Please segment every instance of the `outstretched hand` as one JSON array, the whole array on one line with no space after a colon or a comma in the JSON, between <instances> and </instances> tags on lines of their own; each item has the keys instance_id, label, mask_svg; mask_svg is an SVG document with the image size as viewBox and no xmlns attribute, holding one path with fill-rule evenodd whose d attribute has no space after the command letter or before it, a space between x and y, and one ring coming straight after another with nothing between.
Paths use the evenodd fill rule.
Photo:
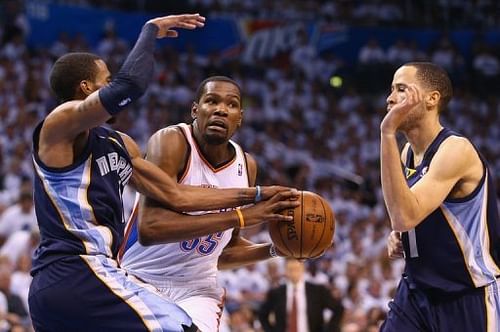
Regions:
<instances>
[{"instance_id":1,"label":"outstretched hand","mask_svg":"<svg viewBox=\"0 0 500 332\"><path fill-rule=\"evenodd\" d=\"M157 38L163 38L167 37L172 38L176 38L179 33L171 28L180 28L184 29L193 30L197 28L203 27L205 23L205 17L198 14L183 14L181 15L171 15L152 19L146 22L151 23L156 25L159 29L157 34Z\"/></svg>"}]
</instances>

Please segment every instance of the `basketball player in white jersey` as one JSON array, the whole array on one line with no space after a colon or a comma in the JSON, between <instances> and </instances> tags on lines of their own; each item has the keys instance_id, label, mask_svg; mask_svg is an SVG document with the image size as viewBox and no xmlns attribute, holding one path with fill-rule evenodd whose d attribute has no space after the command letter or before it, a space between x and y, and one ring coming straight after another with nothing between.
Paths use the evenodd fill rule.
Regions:
<instances>
[{"instance_id":1,"label":"basketball player in white jersey","mask_svg":"<svg viewBox=\"0 0 500 332\"><path fill-rule=\"evenodd\" d=\"M178 214L163 208L148 198L136 205L126 230L126 239L120 253L122 266L132 275L155 286L168 298L172 300L187 312L202 332L217 332L222 311L224 290L216 285L217 268L232 268L277 256L272 244L255 244L238 235L241 227L262 222L262 217L252 210L259 205L267 204L269 212L265 217L266 221L279 222L281 217L276 213L285 208L295 207L298 203L283 199L282 195L295 196L289 192L282 192L275 197L254 207L238 211L240 227L235 227L234 221L226 222L235 216L234 211L218 213L200 212L198 216ZM254 186L256 178L257 168L255 160L230 139L242 122L241 94L239 86L232 79L222 76L213 76L200 83L192 110L193 124L189 125L183 123L160 130L151 138L148 148L148 158L180 183L218 188ZM138 238L144 243L151 246L144 246L139 243ZM172 243L154 245L160 241ZM140 214L140 223L136 222ZM179 241L188 238L192 240Z\"/></svg>"}]
</instances>

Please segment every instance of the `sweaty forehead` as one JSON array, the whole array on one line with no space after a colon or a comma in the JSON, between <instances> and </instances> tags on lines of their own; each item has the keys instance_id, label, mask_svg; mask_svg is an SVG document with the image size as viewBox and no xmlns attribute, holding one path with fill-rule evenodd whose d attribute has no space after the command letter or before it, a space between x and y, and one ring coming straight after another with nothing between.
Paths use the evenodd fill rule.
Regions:
<instances>
[{"instance_id":1,"label":"sweaty forehead","mask_svg":"<svg viewBox=\"0 0 500 332\"><path fill-rule=\"evenodd\" d=\"M415 67L411 66L402 66L396 71L394 75L392 84L414 84L418 83L416 77L417 70Z\"/></svg>"},{"instance_id":2,"label":"sweaty forehead","mask_svg":"<svg viewBox=\"0 0 500 332\"><path fill-rule=\"evenodd\" d=\"M238 87L234 84L230 82L222 81L211 81L206 84L204 94L215 94L223 96L234 96L238 98L240 98L240 91Z\"/></svg>"}]
</instances>

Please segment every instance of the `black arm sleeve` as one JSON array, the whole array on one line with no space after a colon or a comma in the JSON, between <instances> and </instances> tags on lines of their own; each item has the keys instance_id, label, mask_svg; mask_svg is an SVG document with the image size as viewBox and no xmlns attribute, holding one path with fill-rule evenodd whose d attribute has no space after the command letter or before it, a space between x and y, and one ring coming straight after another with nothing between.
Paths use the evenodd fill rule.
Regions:
<instances>
[{"instance_id":1,"label":"black arm sleeve","mask_svg":"<svg viewBox=\"0 0 500 332\"><path fill-rule=\"evenodd\" d=\"M99 95L101 102L107 111L112 115L116 114L129 104L142 96L146 90L154 70L154 53L155 41L158 30L156 25L149 23L144 26L133 49L128 56L115 78L106 86L99 90Z\"/></svg>"}]
</instances>

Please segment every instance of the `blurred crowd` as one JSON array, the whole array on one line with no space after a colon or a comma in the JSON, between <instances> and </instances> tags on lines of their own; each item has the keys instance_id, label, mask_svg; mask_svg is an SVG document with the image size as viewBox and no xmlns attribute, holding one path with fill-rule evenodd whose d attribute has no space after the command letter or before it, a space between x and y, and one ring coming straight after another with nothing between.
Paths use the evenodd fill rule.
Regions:
<instances>
[{"instance_id":1,"label":"blurred crowd","mask_svg":"<svg viewBox=\"0 0 500 332\"><path fill-rule=\"evenodd\" d=\"M199 56L193 48L182 54L170 48L158 48L156 72L146 95L137 103L121 114L115 126L133 137L144 147L150 135L160 128L171 124L190 121L190 107L198 84L209 75L229 75L241 84L243 92L244 123L234 139L256 158L259 166L258 183L287 185L319 193L329 200L336 214L335 246L318 259L306 261L306 280L324 285L345 308L340 326L346 331L375 331L383 318L403 266L403 261L389 261L386 252L386 239L390 230L381 195L379 175L379 123L385 111L385 101L393 71L403 63L416 60L434 61L448 70L455 84L455 96L443 116L449 126L471 138L490 162L495 174L500 174L500 127L495 124L500 114L500 100L497 94L500 77L500 54L498 49L480 41L473 45L470 58L464 58L448 38L444 37L429 49L419 49L414 42L401 40L383 49L378 40L372 39L361 48L355 65L350 65L330 52L319 54L304 39L279 66L263 61L250 64L221 58L218 54ZM50 92L47 80L51 65L58 56L71 51L94 51L106 60L112 72L116 72L131 46L109 29L95 49L90 50L84 38L69 38L63 35L45 48L34 51L27 48L24 39L28 30L21 7L6 0L2 12L0 31L0 256L0 331L23 331L30 328L27 313L27 294L30 281L30 256L38 241L38 233L31 195L32 165L30 153L32 128L56 103ZM275 259L236 270L220 272L220 282L228 291L222 331L261 331L257 313L269 290L284 281L284 259ZM392 23L407 22L407 6L418 6L413 1L365 1L362 7L352 7L357 1L286 1L287 16L321 14L336 20L340 15L350 23L361 23L355 19L375 15L379 21L389 17ZM203 7L210 11L269 16L277 13L281 1L190 0L189 5ZM456 10L459 6L465 23L474 16L468 7L493 8L482 24L498 24L498 4L494 1L436 1L434 6ZM258 243L271 240L264 226L246 230L244 235ZM90 5L127 3L131 8L151 1L74 1L59 2ZM125 201L127 208L131 207L134 193L127 191ZM344 77L344 84L329 84L332 76ZM388 14L374 14L374 7L387 9Z\"/></svg>"},{"instance_id":2,"label":"blurred crowd","mask_svg":"<svg viewBox=\"0 0 500 332\"><path fill-rule=\"evenodd\" d=\"M169 13L174 12L178 13L190 11L218 15L228 15L246 18L260 18L301 19L324 20L348 25L413 27L432 26L441 28L464 27L496 27L500 22L500 2L493 0L422 0L418 1L408 0L314 0L310 1L294 0L197 0L175 1L139 0L51 0L57 3L134 11L153 11Z\"/></svg>"}]
</instances>

